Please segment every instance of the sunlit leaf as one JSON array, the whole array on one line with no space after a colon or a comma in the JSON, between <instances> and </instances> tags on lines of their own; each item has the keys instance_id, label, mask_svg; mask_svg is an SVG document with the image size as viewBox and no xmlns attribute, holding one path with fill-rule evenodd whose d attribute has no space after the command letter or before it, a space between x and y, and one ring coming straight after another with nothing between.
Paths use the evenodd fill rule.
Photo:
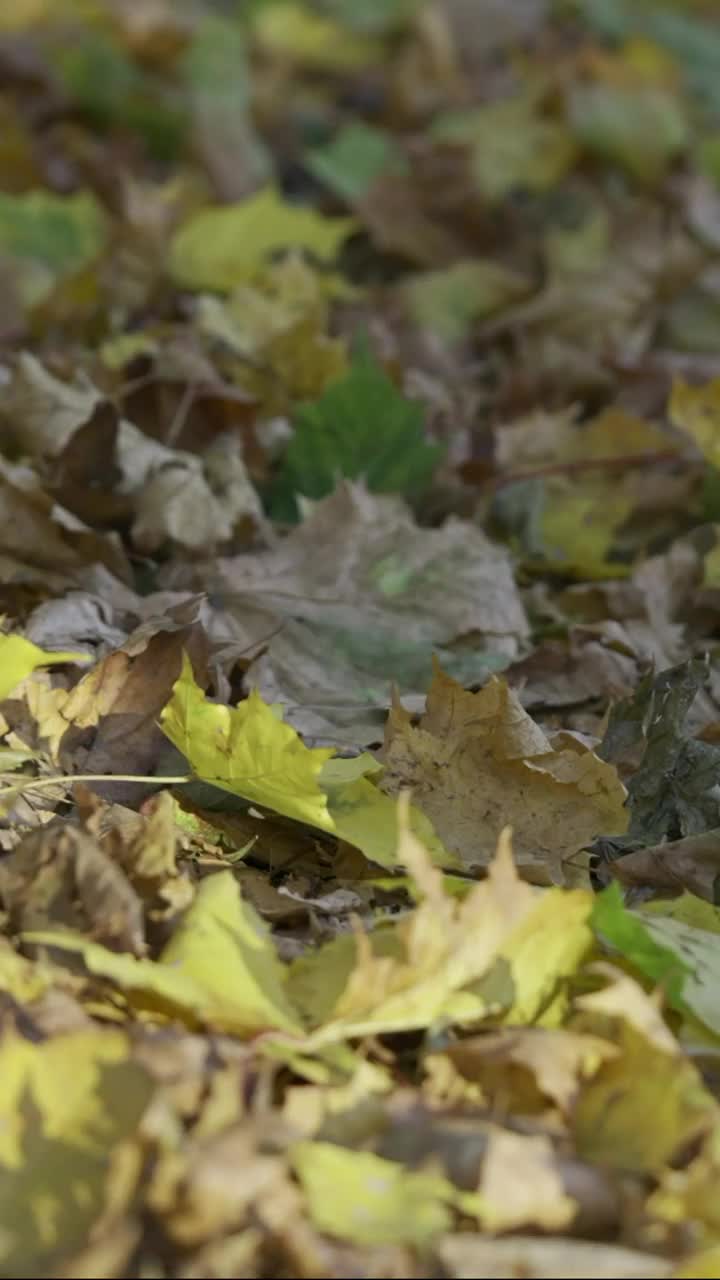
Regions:
<instances>
[{"instance_id":1,"label":"sunlit leaf","mask_svg":"<svg viewBox=\"0 0 720 1280\"><path fill-rule=\"evenodd\" d=\"M267 705L255 690L235 709L209 702L195 682L188 659L160 719L164 731L189 762L198 777L253 802L347 840L383 866L394 865L396 857L396 814L394 801L367 778L347 769L348 761L334 760L332 748L307 748L295 730L283 722L278 709ZM437 839L427 818L413 810L413 824L439 860L452 865L453 860Z\"/></svg>"}]
</instances>

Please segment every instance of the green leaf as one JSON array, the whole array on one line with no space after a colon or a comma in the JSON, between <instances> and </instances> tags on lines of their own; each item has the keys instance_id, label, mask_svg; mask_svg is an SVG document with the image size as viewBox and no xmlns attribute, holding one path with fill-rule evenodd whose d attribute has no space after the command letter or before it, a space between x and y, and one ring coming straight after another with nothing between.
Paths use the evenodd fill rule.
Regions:
<instances>
[{"instance_id":1,"label":"green leaf","mask_svg":"<svg viewBox=\"0 0 720 1280\"><path fill-rule=\"evenodd\" d=\"M644 181L653 182L661 177L672 160L686 145L688 138L687 120L677 98L671 93L653 85L627 86L597 83L576 86L570 96L570 119L577 139L590 150L622 166L632 175Z\"/></svg>"},{"instance_id":2,"label":"green leaf","mask_svg":"<svg viewBox=\"0 0 720 1280\"><path fill-rule=\"evenodd\" d=\"M408 172L408 162L400 146L386 132L359 122L345 126L327 145L308 150L305 155L305 161L310 172L350 204L362 198L374 180L382 174L403 174Z\"/></svg>"},{"instance_id":3,"label":"green leaf","mask_svg":"<svg viewBox=\"0 0 720 1280\"><path fill-rule=\"evenodd\" d=\"M283 468L270 499L271 513L278 518L297 518L296 494L318 499L332 492L339 477L363 479L372 492L418 495L427 487L442 454L442 447L426 442L423 433L423 411L420 405L407 399L396 387L373 356L366 349L356 353L348 373L332 383L317 402L302 406L296 414L294 435L286 452Z\"/></svg>"},{"instance_id":4,"label":"green leaf","mask_svg":"<svg viewBox=\"0 0 720 1280\"><path fill-rule=\"evenodd\" d=\"M91 659L84 653L59 651L46 651L21 636L13 635L0 635L0 699L7 697L15 687L38 667L53 664L87 662Z\"/></svg>"},{"instance_id":5,"label":"green leaf","mask_svg":"<svg viewBox=\"0 0 720 1280\"><path fill-rule=\"evenodd\" d=\"M251 79L246 54L243 33L238 21L218 16L207 16L198 23L181 63L188 94L194 129L194 141L223 195L238 195L267 179L271 170L270 157L253 130L250 112Z\"/></svg>"},{"instance_id":6,"label":"green leaf","mask_svg":"<svg viewBox=\"0 0 720 1280\"><path fill-rule=\"evenodd\" d=\"M327 218L311 209L287 203L274 186L267 186L249 198L233 205L206 208L193 215L172 237L169 255L169 269L177 284L192 289L207 289L227 292L251 279L271 255L288 248L303 249L324 261L333 260L343 242L357 225L351 218Z\"/></svg>"},{"instance_id":7,"label":"green leaf","mask_svg":"<svg viewBox=\"0 0 720 1280\"><path fill-rule=\"evenodd\" d=\"M690 972L689 964L670 947L657 941L647 923L640 916L624 907L622 889L614 882L594 900L590 923L598 935L624 957L635 969L655 983L660 984L673 1007L683 1009L683 991L686 977Z\"/></svg>"},{"instance_id":8,"label":"green leaf","mask_svg":"<svg viewBox=\"0 0 720 1280\"><path fill-rule=\"evenodd\" d=\"M443 269L419 274L407 282L403 291L413 318L418 325L436 334L449 343L467 337L473 325L502 307L522 297L528 290L528 282L516 272L497 262L488 259L463 261Z\"/></svg>"},{"instance_id":9,"label":"green leaf","mask_svg":"<svg viewBox=\"0 0 720 1280\"><path fill-rule=\"evenodd\" d=\"M152 154L163 160L175 160L184 140L188 123L186 109L172 86L145 70L105 33L85 26L80 41L68 40L56 56L57 69L62 85L71 99L99 129L121 126L141 136Z\"/></svg>"},{"instance_id":10,"label":"green leaf","mask_svg":"<svg viewBox=\"0 0 720 1280\"><path fill-rule=\"evenodd\" d=\"M17 195L0 192L0 254L16 259L19 267L19 286L23 300L28 306L40 302L50 293L58 280L87 266L97 258L105 245L106 235L105 217L95 196L89 192L81 191L69 196L61 196L45 190L36 190Z\"/></svg>"},{"instance_id":11,"label":"green leaf","mask_svg":"<svg viewBox=\"0 0 720 1280\"><path fill-rule=\"evenodd\" d=\"M467 145L470 149L472 173L480 191L490 201L502 201L513 189L546 190L560 180L572 165L576 148L571 133L564 123L539 115L532 93L522 94L470 110L444 112L436 116L431 127L432 135L442 141Z\"/></svg>"},{"instance_id":12,"label":"green leaf","mask_svg":"<svg viewBox=\"0 0 720 1280\"><path fill-rule=\"evenodd\" d=\"M632 966L652 982L661 986L666 999L673 1008L681 1012L690 1012L716 1034L720 1035L720 950L718 943L716 908L687 894L683 895L684 909L680 916L674 903L652 904L653 910L641 913L624 908L620 887L614 884L597 898L592 912L592 923L599 935L617 949Z\"/></svg>"}]
</instances>

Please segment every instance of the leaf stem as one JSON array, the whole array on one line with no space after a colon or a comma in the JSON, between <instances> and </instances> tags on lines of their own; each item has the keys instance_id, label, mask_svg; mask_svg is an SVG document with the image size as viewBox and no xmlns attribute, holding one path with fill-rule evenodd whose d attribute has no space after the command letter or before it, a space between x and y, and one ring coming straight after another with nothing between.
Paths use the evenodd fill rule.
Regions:
<instances>
[{"instance_id":1,"label":"leaf stem","mask_svg":"<svg viewBox=\"0 0 720 1280\"><path fill-rule=\"evenodd\" d=\"M126 774L122 775L110 774L78 774L36 779L24 779L11 785L0 787L0 795L31 789L37 789L50 787L67 783L100 781L105 782L122 781L126 782L151 783L158 785L175 785L186 784L195 780L192 775L174 776L157 775L153 776ZM0 774L0 778L6 778L10 775Z\"/></svg>"}]
</instances>

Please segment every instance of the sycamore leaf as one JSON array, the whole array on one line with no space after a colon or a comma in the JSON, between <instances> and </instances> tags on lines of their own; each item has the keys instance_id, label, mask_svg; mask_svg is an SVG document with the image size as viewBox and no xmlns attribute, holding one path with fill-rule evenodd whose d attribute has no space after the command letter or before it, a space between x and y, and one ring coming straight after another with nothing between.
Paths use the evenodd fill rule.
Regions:
<instances>
[{"instance_id":1,"label":"sycamore leaf","mask_svg":"<svg viewBox=\"0 0 720 1280\"><path fill-rule=\"evenodd\" d=\"M102 1149L104 1127L108 1121L97 1093L103 1066L126 1062L129 1051L128 1038L120 1031L91 1029L58 1036L39 1044L11 1033L3 1042L0 1058L3 1082L0 1134L0 1160L7 1167L19 1167L22 1161L23 1127L21 1108L22 1099L28 1095L41 1118L47 1137L65 1139L80 1147Z\"/></svg>"},{"instance_id":2,"label":"sycamore leaf","mask_svg":"<svg viewBox=\"0 0 720 1280\"><path fill-rule=\"evenodd\" d=\"M251 279L257 270L263 266L270 255L287 248L301 248L328 262L335 257L342 243L355 227L354 219L329 219L311 209L286 203L274 186L268 186L238 204L208 208L193 215L175 234L170 245L169 265L172 276L179 285L193 289L207 289L227 292Z\"/></svg>"},{"instance_id":3,"label":"sycamore leaf","mask_svg":"<svg viewBox=\"0 0 720 1280\"><path fill-rule=\"evenodd\" d=\"M88 655L84 653L44 650L23 637L15 635L0 635L0 699L7 697L17 685L34 671L37 667L60 663L77 663L90 661Z\"/></svg>"},{"instance_id":4,"label":"sycamore leaf","mask_svg":"<svg viewBox=\"0 0 720 1280\"><path fill-rule=\"evenodd\" d=\"M304 822L349 841L382 866L396 864L396 815L394 802L363 774L367 772L367 756L359 775L357 763L335 760L332 748L307 748L295 730L280 719L279 708L269 706L255 690L235 708L210 703L195 682L191 665L185 657L182 673L161 716L161 726L174 745L184 754L198 778L290 818ZM451 866L454 861L437 838L427 817L413 810L413 825L438 860Z\"/></svg>"},{"instance_id":5,"label":"sycamore leaf","mask_svg":"<svg viewBox=\"0 0 720 1280\"><path fill-rule=\"evenodd\" d=\"M173 688L173 695L161 713L161 724L165 733L187 759L198 776L294 819L327 829L331 828L326 796L318 783L324 765L335 753L329 748L307 749L294 729L283 723L276 710L265 703L255 690L236 709L209 702L195 681L190 661L184 656L183 669Z\"/></svg>"},{"instance_id":6,"label":"sycamore leaf","mask_svg":"<svg viewBox=\"0 0 720 1280\"><path fill-rule=\"evenodd\" d=\"M335 1237L358 1244L412 1244L421 1247L448 1230L451 1222L449 1207L458 1200L458 1193L449 1181L439 1174L415 1172L368 1152L353 1151L327 1142L300 1142L291 1149L291 1161L307 1198L310 1215L319 1229Z\"/></svg>"},{"instance_id":7,"label":"sycamore leaf","mask_svg":"<svg viewBox=\"0 0 720 1280\"><path fill-rule=\"evenodd\" d=\"M339 476L364 481L372 492L416 495L426 488L442 454L441 448L425 441L423 431L423 410L419 403L407 399L396 387L370 352L366 349L357 352L347 373L332 383L317 402L301 406L297 413L295 433L288 447L272 499L273 512L279 518L292 518L296 513L295 494L318 499L332 492Z\"/></svg>"},{"instance_id":8,"label":"sycamore leaf","mask_svg":"<svg viewBox=\"0 0 720 1280\"><path fill-rule=\"evenodd\" d=\"M89 971L116 984L137 1006L175 1014L193 1023L204 1022L231 1033L247 1035L272 1028L299 1034L302 1027L285 993L283 971L265 927L253 908L241 898L239 886L229 870L203 879L195 897L157 962L111 951L72 933L37 932L25 935L27 940L79 954Z\"/></svg>"}]
</instances>

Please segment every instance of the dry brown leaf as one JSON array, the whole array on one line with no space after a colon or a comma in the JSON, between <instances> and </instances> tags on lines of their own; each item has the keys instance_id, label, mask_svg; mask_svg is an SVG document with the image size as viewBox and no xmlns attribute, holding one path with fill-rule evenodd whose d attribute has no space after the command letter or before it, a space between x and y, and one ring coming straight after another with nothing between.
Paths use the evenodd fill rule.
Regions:
<instances>
[{"instance_id":1,"label":"dry brown leaf","mask_svg":"<svg viewBox=\"0 0 720 1280\"><path fill-rule=\"evenodd\" d=\"M61 927L80 932L111 947L139 954L144 950L144 924L140 901L122 870L102 850L92 836L68 825L56 827L51 825L26 835L17 848L0 864L0 894L14 932Z\"/></svg>"},{"instance_id":2,"label":"dry brown leaf","mask_svg":"<svg viewBox=\"0 0 720 1280\"><path fill-rule=\"evenodd\" d=\"M519 868L537 874L544 865L553 881L563 883L567 875L563 864L592 840L596 832L623 832L628 821L624 806L625 791L616 771L567 734L555 746L529 716L504 680L494 678L478 693L472 695L437 669L427 700L427 711L416 728L398 702L393 708L386 727L383 786L393 794L403 787L412 787L415 804L429 817L444 844L468 865L486 865L501 827L511 824Z\"/></svg>"}]
</instances>

